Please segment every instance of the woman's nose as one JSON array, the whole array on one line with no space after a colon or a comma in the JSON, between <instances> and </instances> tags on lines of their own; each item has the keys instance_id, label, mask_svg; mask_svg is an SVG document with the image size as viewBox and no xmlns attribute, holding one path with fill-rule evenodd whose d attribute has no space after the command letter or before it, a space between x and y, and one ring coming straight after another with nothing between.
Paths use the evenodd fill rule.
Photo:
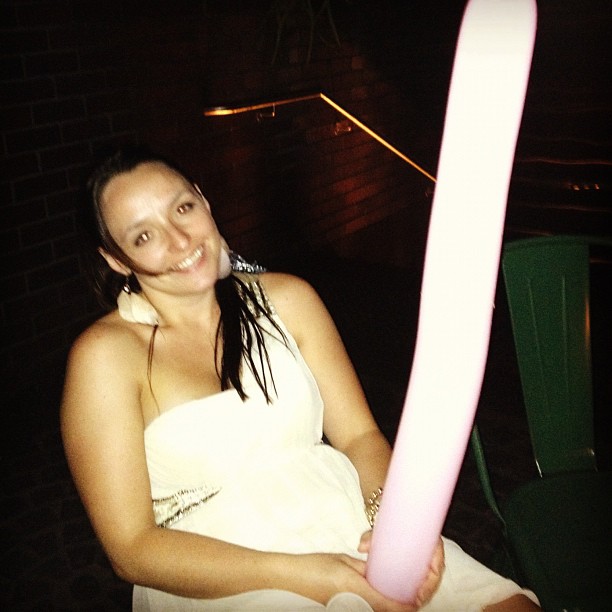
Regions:
<instances>
[{"instance_id":1,"label":"woman's nose","mask_svg":"<svg viewBox=\"0 0 612 612\"><path fill-rule=\"evenodd\" d=\"M168 241L171 248L178 250L182 250L188 246L190 241L189 236L185 229L178 226L174 224L170 224L167 230Z\"/></svg>"}]
</instances>

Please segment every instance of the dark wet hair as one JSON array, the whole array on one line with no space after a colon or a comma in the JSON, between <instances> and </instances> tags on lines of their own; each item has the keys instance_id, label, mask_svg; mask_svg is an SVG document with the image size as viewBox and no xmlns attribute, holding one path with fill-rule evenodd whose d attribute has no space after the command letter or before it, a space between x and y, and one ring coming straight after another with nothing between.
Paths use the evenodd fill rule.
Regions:
<instances>
[{"instance_id":1,"label":"dark wet hair","mask_svg":"<svg viewBox=\"0 0 612 612\"><path fill-rule=\"evenodd\" d=\"M221 314L216 333L215 354L215 365L220 357L221 369L218 373L222 391L234 387L243 401L248 397L243 387L241 379L241 368L244 359L269 404L271 401L271 389L274 385L268 354L264 341L267 333L257 320L263 316L271 322L281 341L287 345L285 334L272 317L263 297L252 289L249 284L233 274L216 282L215 291ZM86 224L94 241L91 266L94 288L102 305L108 308L115 308L117 296L127 281L132 291L140 292L137 279L132 275L128 279L112 270L96 250L100 247L132 270L143 271L121 249L111 235L102 213L101 201L104 190L113 178L129 172L146 163L160 163L186 178L186 174L173 162L145 148L134 147L120 150L102 162L92 173L87 183L89 207ZM155 337L157 330L156 325L152 331L149 347L147 375L151 392L154 398L152 384L152 369Z\"/></svg>"}]
</instances>

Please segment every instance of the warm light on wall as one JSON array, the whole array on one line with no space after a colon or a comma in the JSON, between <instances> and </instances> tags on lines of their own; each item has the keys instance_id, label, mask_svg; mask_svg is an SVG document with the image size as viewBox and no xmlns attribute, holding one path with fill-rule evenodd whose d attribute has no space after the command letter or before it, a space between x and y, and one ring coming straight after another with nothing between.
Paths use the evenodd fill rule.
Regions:
<instances>
[{"instance_id":1,"label":"warm light on wall","mask_svg":"<svg viewBox=\"0 0 612 612\"><path fill-rule=\"evenodd\" d=\"M235 107L218 106L208 108L203 111L204 116L223 116L255 111L260 111L264 109L273 109L272 116L274 116L276 107L288 104L319 99L324 101L377 141L414 168L435 183L436 181L435 177L422 168L370 128L320 91L319 93L306 95L297 97L244 105Z\"/></svg>"}]
</instances>

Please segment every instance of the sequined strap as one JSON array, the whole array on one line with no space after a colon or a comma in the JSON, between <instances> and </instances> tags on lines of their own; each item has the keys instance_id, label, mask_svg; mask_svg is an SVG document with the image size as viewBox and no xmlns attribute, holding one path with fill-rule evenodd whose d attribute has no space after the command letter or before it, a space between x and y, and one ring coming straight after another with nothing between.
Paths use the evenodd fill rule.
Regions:
<instances>
[{"instance_id":1,"label":"sequined strap","mask_svg":"<svg viewBox=\"0 0 612 612\"><path fill-rule=\"evenodd\" d=\"M255 316L261 316L261 308L270 316L275 315L275 310L260 280L255 275L247 274L237 274L238 278L244 283L252 294L253 297L246 295L242 292L243 298L246 302L250 312ZM254 296L256 303L252 300Z\"/></svg>"},{"instance_id":2,"label":"sequined strap","mask_svg":"<svg viewBox=\"0 0 612 612\"><path fill-rule=\"evenodd\" d=\"M202 486L189 489L180 490L167 497L154 499L152 501L156 524L162 527L168 527L174 524L199 507L220 491L220 487Z\"/></svg>"},{"instance_id":3,"label":"sequined strap","mask_svg":"<svg viewBox=\"0 0 612 612\"><path fill-rule=\"evenodd\" d=\"M267 314L271 316L271 315L275 314L275 310L266 293L264 288L259 279L254 279L250 287L256 297L258 302L264 309Z\"/></svg>"}]
</instances>

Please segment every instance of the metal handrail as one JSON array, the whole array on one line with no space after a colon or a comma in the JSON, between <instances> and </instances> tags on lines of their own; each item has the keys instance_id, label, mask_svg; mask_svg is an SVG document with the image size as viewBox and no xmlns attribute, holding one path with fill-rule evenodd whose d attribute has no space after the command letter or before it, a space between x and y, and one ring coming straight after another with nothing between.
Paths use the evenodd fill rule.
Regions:
<instances>
[{"instance_id":1,"label":"metal handrail","mask_svg":"<svg viewBox=\"0 0 612 612\"><path fill-rule=\"evenodd\" d=\"M436 178L408 157L353 115L347 111L334 101L322 92L312 94L308 94L291 98L283 98L275 100L245 104L233 107L223 106L217 106L204 109L203 115L208 117L213 116L222 116L231 115L261 110L294 103L318 99L322 100L332 107L373 138L397 156L435 183Z\"/></svg>"}]
</instances>

